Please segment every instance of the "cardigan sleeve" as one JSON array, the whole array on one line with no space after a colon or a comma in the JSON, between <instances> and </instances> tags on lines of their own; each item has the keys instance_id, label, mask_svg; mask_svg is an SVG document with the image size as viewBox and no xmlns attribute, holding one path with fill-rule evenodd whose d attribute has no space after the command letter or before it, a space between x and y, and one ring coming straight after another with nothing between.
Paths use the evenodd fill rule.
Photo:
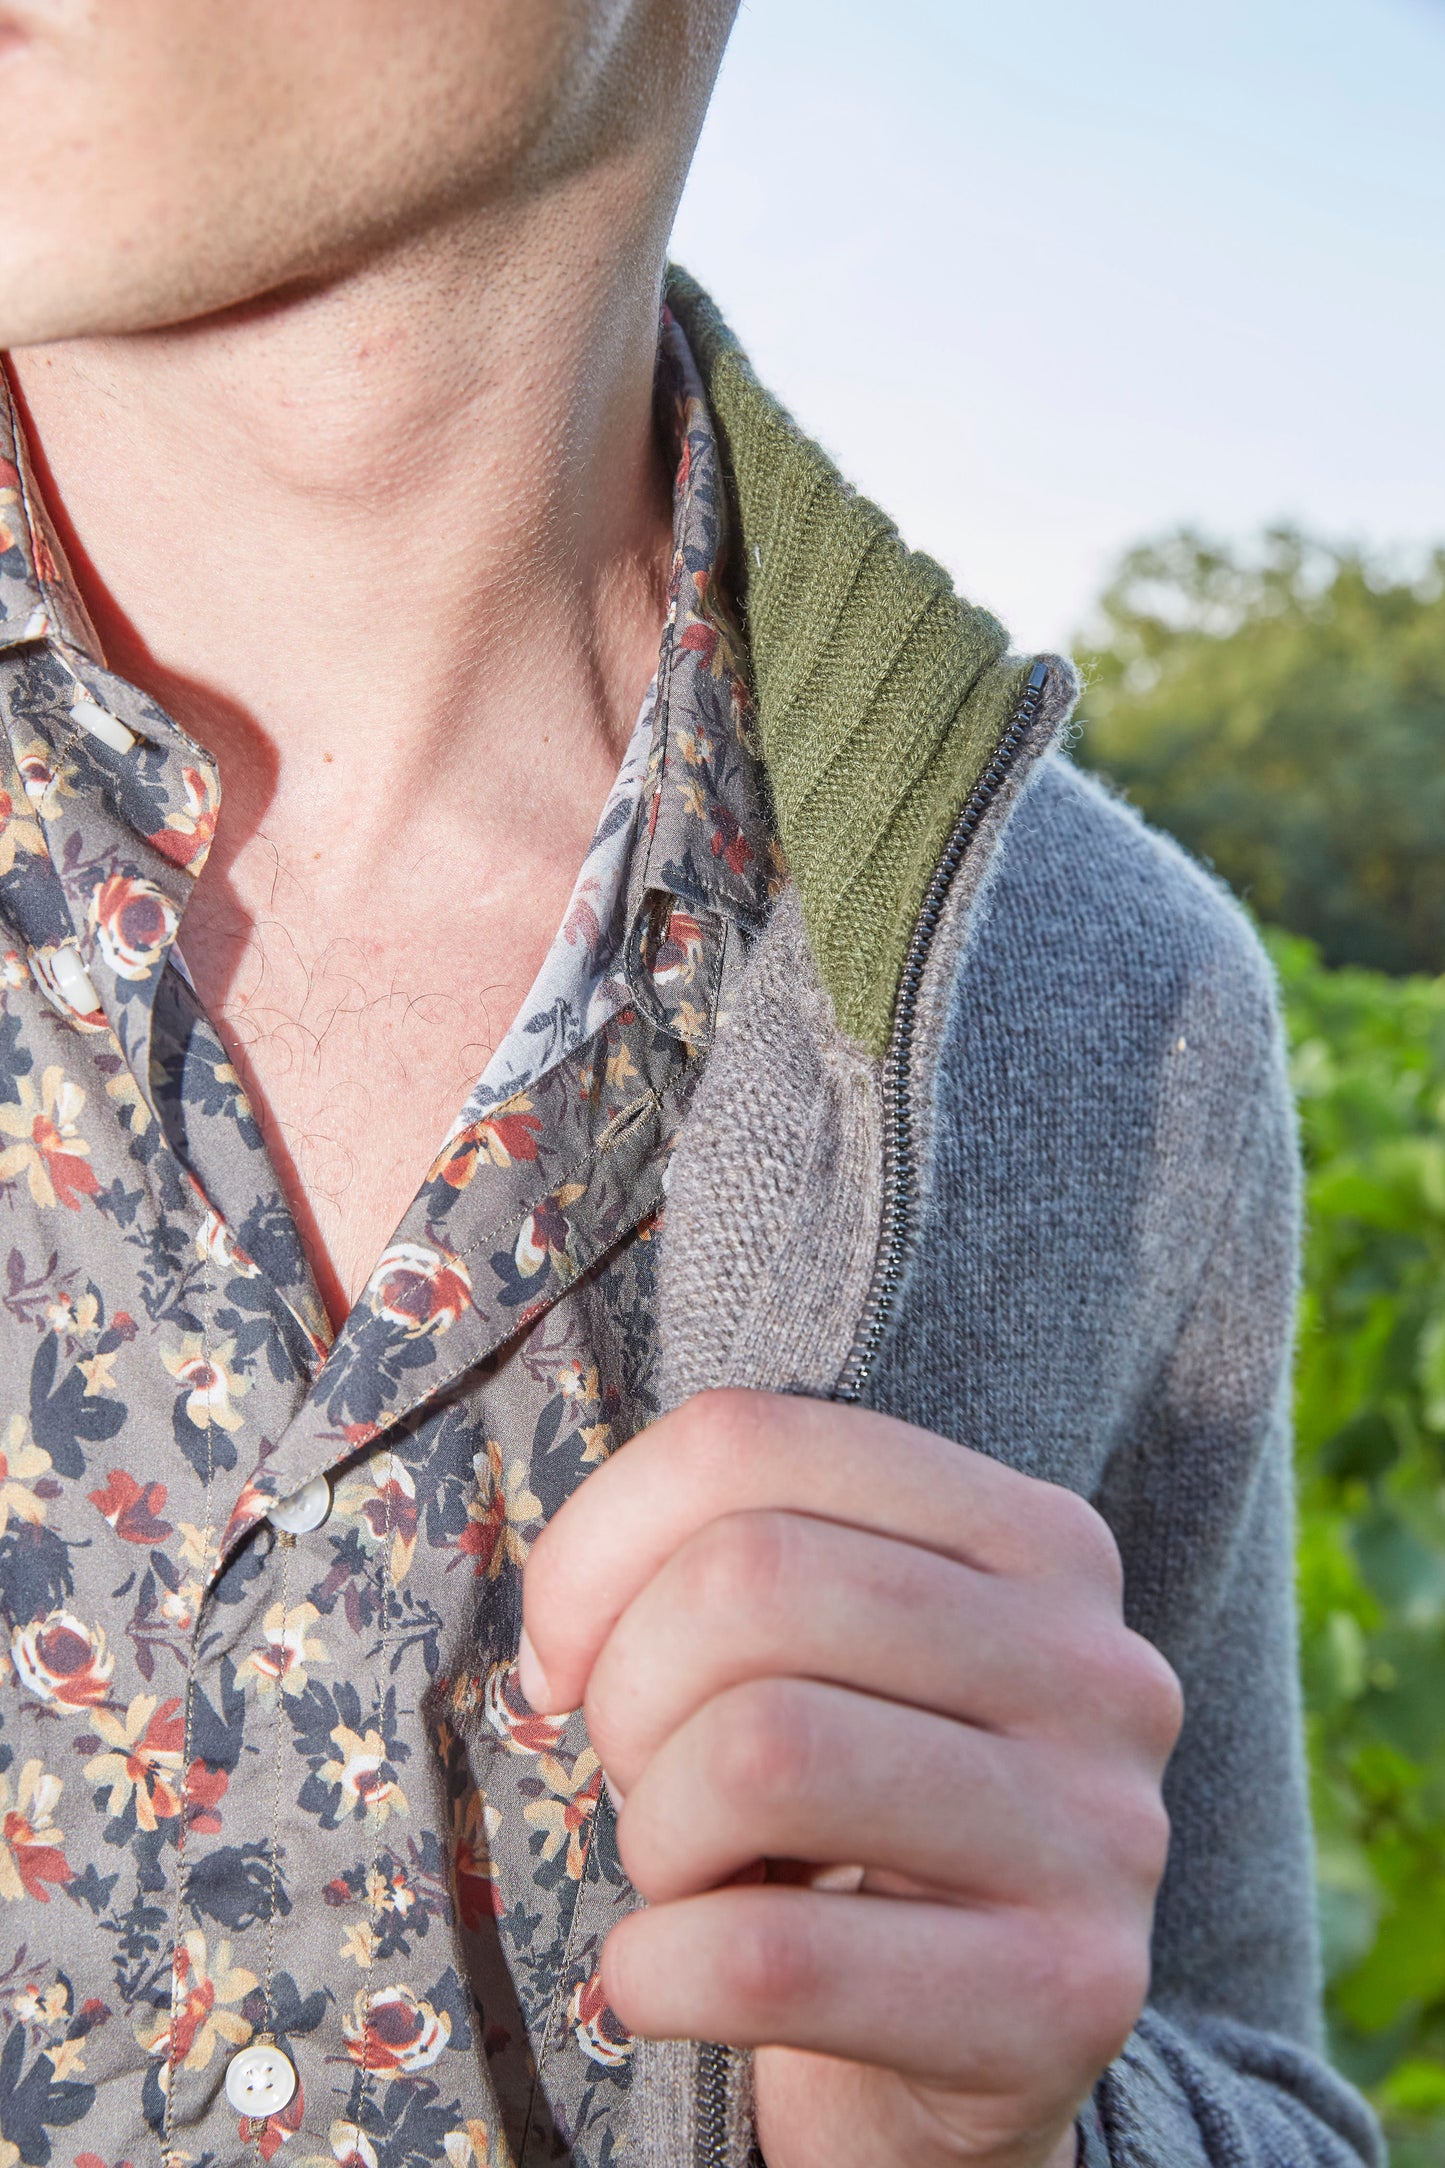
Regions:
<instances>
[{"instance_id":1,"label":"cardigan sleeve","mask_svg":"<svg viewBox=\"0 0 1445 2168\"><path fill-rule=\"evenodd\" d=\"M1371 2113L1322 2058L1312 1842L1304 1760L1294 1599L1290 1363L1298 1236L1298 1180L1292 1109L1277 1028L1246 1105L1242 1144L1216 1235L1168 1358L1097 1498L1121 1545L1129 1622L1167 1655L1184 1686L1185 1724L1165 1781L1172 1845L1156 1912L1150 2006L1096 2090L1084 2156L1125 2168L1349 2168L1384 2161Z\"/></svg>"}]
</instances>

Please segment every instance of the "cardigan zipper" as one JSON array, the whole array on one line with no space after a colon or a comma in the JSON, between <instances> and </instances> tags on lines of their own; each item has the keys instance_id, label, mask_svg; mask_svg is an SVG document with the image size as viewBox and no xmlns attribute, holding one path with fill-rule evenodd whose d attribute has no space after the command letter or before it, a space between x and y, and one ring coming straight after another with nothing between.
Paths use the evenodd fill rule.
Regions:
<instances>
[{"instance_id":1,"label":"cardigan zipper","mask_svg":"<svg viewBox=\"0 0 1445 2168\"><path fill-rule=\"evenodd\" d=\"M855 1341L833 1397L839 1402L857 1403L868 1383L902 1280L917 1199L912 1130L912 1065L917 1008L925 970L951 886L987 810L1012 771L1019 750L1037 722L1049 676L1047 663L1034 663L997 748L961 812L931 878L906 954L895 1003L882 1080L884 1111L884 1202L879 1247L869 1292ZM728 2048L706 2043L699 2050L693 2168L729 2168L727 2138Z\"/></svg>"},{"instance_id":2,"label":"cardigan zipper","mask_svg":"<svg viewBox=\"0 0 1445 2168\"><path fill-rule=\"evenodd\" d=\"M1012 770L1022 744L1038 720L1049 675L1046 661L1034 664L1016 702L1006 730L958 818L932 876L907 950L894 1006L889 1045L882 1073L884 1171L884 1200L879 1247L870 1289L852 1350L832 1397L839 1402L857 1403L867 1385L903 1279L917 1199L913 1143L912 1068L918 1001L927 964L951 886L985 815Z\"/></svg>"}]
</instances>

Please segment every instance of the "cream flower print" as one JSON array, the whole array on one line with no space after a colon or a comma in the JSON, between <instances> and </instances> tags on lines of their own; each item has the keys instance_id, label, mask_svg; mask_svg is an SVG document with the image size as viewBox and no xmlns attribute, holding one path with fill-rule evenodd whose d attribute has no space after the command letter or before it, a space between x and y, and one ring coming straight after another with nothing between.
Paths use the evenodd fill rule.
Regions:
<instances>
[{"instance_id":1,"label":"cream flower print","mask_svg":"<svg viewBox=\"0 0 1445 2168\"><path fill-rule=\"evenodd\" d=\"M26 796L42 820L52 820L59 814L61 798L74 796L75 766L59 764L48 748L40 740L33 740L18 755L17 764Z\"/></svg>"},{"instance_id":2,"label":"cream flower print","mask_svg":"<svg viewBox=\"0 0 1445 2168\"><path fill-rule=\"evenodd\" d=\"M174 1955L175 2010L166 2012L158 2025L137 2035L148 2052L163 2057L162 2086L168 2089L169 2067L176 2062L191 2070L205 2070L220 2045L233 2050L250 2039L254 2026L237 2010L226 2006L242 2002L259 1984L256 1974L232 1964L230 1940L222 1941L212 1962L204 1933L195 1929L187 1933Z\"/></svg>"},{"instance_id":3,"label":"cream flower print","mask_svg":"<svg viewBox=\"0 0 1445 2168\"><path fill-rule=\"evenodd\" d=\"M89 1163L90 1145L79 1136L77 1124L87 1096L82 1088L66 1078L63 1069L56 1064L43 1071L39 1096L29 1076L12 1079L19 1105L0 1104L0 1132L16 1141L0 1152L0 1181L12 1180L25 1172L32 1201L39 1207L78 1209L81 1197L96 1194L99 1184Z\"/></svg>"},{"instance_id":4,"label":"cream flower print","mask_svg":"<svg viewBox=\"0 0 1445 2168\"><path fill-rule=\"evenodd\" d=\"M0 1450L0 1535L4 1534L12 1516L31 1525L39 1524L45 1517L46 1501L30 1487L49 1473L51 1456L33 1443L26 1417L17 1413L11 1417Z\"/></svg>"},{"instance_id":5,"label":"cream flower print","mask_svg":"<svg viewBox=\"0 0 1445 2168\"><path fill-rule=\"evenodd\" d=\"M468 1520L457 1539L459 1552L474 1559L476 1573L495 1579L508 1564L524 1565L530 1549L531 1531L541 1524L542 1504L529 1487L527 1465L519 1458L504 1466L501 1446L497 1440L488 1440L483 1450L472 1457L476 1488L467 1505Z\"/></svg>"},{"instance_id":6,"label":"cream flower print","mask_svg":"<svg viewBox=\"0 0 1445 2168\"><path fill-rule=\"evenodd\" d=\"M386 1754L381 1734L373 1728L361 1736L342 1723L333 1728L330 1736L339 1751L337 1757L322 1763L319 1773L323 1780L341 1787L344 1809L356 1815L366 1814L374 1823L383 1824L393 1812L409 1814L409 1804L400 1786L385 1772Z\"/></svg>"},{"instance_id":7,"label":"cream flower print","mask_svg":"<svg viewBox=\"0 0 1445 2168\"><path fill-rule=\"evenodd\" d=\"M306 1601L287 1609L279 1602L269 1608L263 1622L264 1646L252 1650L238 1670L238 1676L247 1684L255 1683L264 1698L274 1696L278 1686L283 1694L301 1694L309 1682L308 1665L329 1662L326 1645L308 1631L321 1614L313 1603Z\"/></svg>"},{"instance_id":8,"label":"cream flower print","mask_svg":"<svg viewBox=\"0 0 1445 2168\"><path fill-rule=\"evenodd\" d=\"M43 1618L12 1629L10 1653L21 1684L39 1700L72 1713L87 1710L106 1700L116 1661L114 1653L107 1649L104 1627L89 1628L73 1614L58 1608Z\"/></svg>"},{"instance_id":9,"label":"cream flower print","mask_svg":"<svg viewBox=\"0 0 1445 2168\"><path fill-rule=\"evenodd\" d=\"M389 1543L389 1569L392 1582L398 1586L406 1577L414 1558L419 1526L419 1514L414 1477L401 1456L386 1450L365 1460L336 1487L333 1510L338 1516L355 1518L360 1524L361 1540L370 1553Z\"/></svg>"},{"instance_id":10,"label":"cream flower print","mask_svg":"<svg viewBox=\"0 0 1445 2168\"><path fill-rule=\"evenodd\" d=\"M406 1985L397 1985L373 1994L361 1989L356 1996L351 2017L343 2020L342 2031L347 2049L353 2060L370 2072L412 2075L431 2066L440 2057L450 2038L451 2020L446 2010L440 2012Z\"/></svg>"},{"instance_id":11,"label":"cream flower print","mask_svg":"<svg viewBox=\"0 0 1445 2168\"><path fill-rule=\"evenodd\" d=\"M557 1757L546 1753L538 1757L537 1770L553 1796L531 1801L524 1809L525 1820L545 1833L541 1856L549 1862L566 1847L566 1870L571 1880L580 1880L585 1867L588 1830L601 1792L602 1773L596 1752L591 1747L584 1749L570 1769Z\"/></svg>"},{"instance_id":12,"label":"cream flower print","mask_svg":"<svg viewBox=\"0 0 1445 2168\"><path fill-rule=\"evenodd\" d=\"M88 915L101 957L115 975L129 981L147 980L161 959L179 924L178 910L168 897L153 884L135 876L114 874L100 883L91 896Z\"/></svg>"},{"instance_id":13,"label":"cream flower print","mask_svg":"<svg viewBox=\"0 0 1445 2168\"><path fill-rule=\"evenodd\" d=\"M72 1879L72 1871L64 1855L64 1834L53 1819L63 1788L62 1779L46 1772L40 1759L31 1759L23 1766L13 1798L10 1773L0 1774L0 1898L9 1904L27 1897L48 1903L51 1886L62 1886ZM63 1995L63 1987L49 1991ZM16 1997L16 2015L21 2014Z\"/></svg>"},{"instance_id":14,"label":"cream flower print","mask_svg":"<svg viewBox=\"0 0 1445 2168\"><path fill-rule=\"evenodd\" d=\"M209 1206L205 1210L196 1239L197 1256L204 1262L212 1264L229 1277L259 1278L259 1269L240 1247L226 1221Z\"/></svg>"},{"instance_id":15,"label":"cream flower print","mask_svg":"<svg viewBox=\"0 0 1445 2168\"><path fill-rule=\"evenodd\" d=\"M0 787L0 879L14 871L18 855L41 855L46 847L43 832L37 820L30 812L24 796L24 784L11 772L5 785Z\"/></svg>"},{"instance_id":16,"label":"cream flower print","mask_svg":"<svg viewBox=\"0 0 1445 2168\"><path fill-rule=\"evenodd\" d=\"M184 1724L180 1697L170 1698L161 1706L154 1694L134 1696L123 1718L106 1708L93 1710L92 1727L109 1749L86 1762L84 1773L89 1782L108 1791L106 1810L112 1819L118 1818L133 1800L138 1826L149 1833L179 1813L181 1803Z\"/></svg>"},{"instance_id":17,"label":"cream flower print","mask_svg":"<svg viewBox=\"0 0 1445 2168\"><path fill-rule=\"evenodd\" d=\"M230 1366L235 1346L234 1338L223 1338L208 1347L201 1334L185 1334L180 1350L161 1353L166 1369L187 1388L186 1415L198 1429L207 1429L213 1423L230 1433L241 1429L244 1419L234 1404L248 1389L247 1381Z\"/></svg>"},{"instance_id":18,"label":"cream flower print","mask_svg":"<svg viewBox=\"0 0 1445 2168\"><path fill-rule=\"evenodd\" d=\"M362 1920L354 1924L342 1939L338 1953L344 1958L349 1958L359 1969L370 1970L381 1942L375 1928L369 1920Z\"/></svg>"},{"instance_id":19,"label":"cream flower print","mask_svg":"<svg viewBox=\"0 0 1445 2168\"><path fill-rule=\"evenodd\" d=\"M336 2162L342 2168L378 2168L378 2158L374 2145L355 2122L341 2120L332 2121L328 2135L332 2156L320 2156L304 2164L304 2168L333 2168Z\"/></svg>"},{"instance_id":20,"label":"cream flower print","mask_svg":"<svg viewBox=\"0 0 1445 2168\"><path fill-rule=\"evenodd\" d=\"M468 2118L462 2127L445 2134L442 2143L450 2168L514 2168L514 2156L500 2127L493 2132L486 2121L479 2118Z\"/></svg>"}]
</instances>

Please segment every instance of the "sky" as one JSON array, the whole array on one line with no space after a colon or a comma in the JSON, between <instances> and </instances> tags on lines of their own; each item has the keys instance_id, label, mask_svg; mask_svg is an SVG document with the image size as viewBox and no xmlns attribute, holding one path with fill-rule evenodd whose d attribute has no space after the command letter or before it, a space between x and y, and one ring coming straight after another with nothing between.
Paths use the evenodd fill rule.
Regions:
<instances>
[{"instance_id":1,"label":"sky","mask_svg":"<svg viewBox=\"0 0 1445 2168\"><path fill-rule=\"evenodd\" d=\"M1445 533L1445 0L849 0L744 0L674 233L673 252L713 293L763 377L855 483L885 506L910 542L943 561L964 593L1000 613L1020 647L1063 645L1088 625L1093 601L1125 547L1185 523L1234 539L1287 519L1325 537L1409 557Z\"/></svg>"}]
</instances>

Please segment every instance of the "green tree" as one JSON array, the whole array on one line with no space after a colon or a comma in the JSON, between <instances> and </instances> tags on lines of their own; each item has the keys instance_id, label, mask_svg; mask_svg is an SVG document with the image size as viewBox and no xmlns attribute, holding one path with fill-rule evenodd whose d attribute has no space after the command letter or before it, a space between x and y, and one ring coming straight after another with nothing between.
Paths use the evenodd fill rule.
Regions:
<instances>
[{"instance_id":1,"label":"green tree","mask_svg":"<svg viewBox=\"0 0 1445 2168\"><path fill-rule=\"evenodd\" d=\"M1081 656L1087 677L1077 757L1112 777L1143 811L1217 869L1263 919L1310 937L1328 962L1396 972L1445 970L1445 549L1417 582L1391 579L1370 560L1278 528L1250 553L1212 544L1187 531L1131 552L1101 602L1101 640Z\"/></svg>"},{"instance_id":2,"label":"green tree","mask_svg":"<svg viewBox=\"0 0 1445 2168\"><path fill-rule=\"evenodd\" d=\"M1301 1617L1331 2027L1340 2064L1371 2091L1390 2125L1395 2168L1440 2168L1445 2159L1445 979L1391 978L1359 970L1327 971L1305 941L1270 935L1285 998L1308 1179L1307 1237L1297 1379Z\"/></svg>"}]
</instances>

